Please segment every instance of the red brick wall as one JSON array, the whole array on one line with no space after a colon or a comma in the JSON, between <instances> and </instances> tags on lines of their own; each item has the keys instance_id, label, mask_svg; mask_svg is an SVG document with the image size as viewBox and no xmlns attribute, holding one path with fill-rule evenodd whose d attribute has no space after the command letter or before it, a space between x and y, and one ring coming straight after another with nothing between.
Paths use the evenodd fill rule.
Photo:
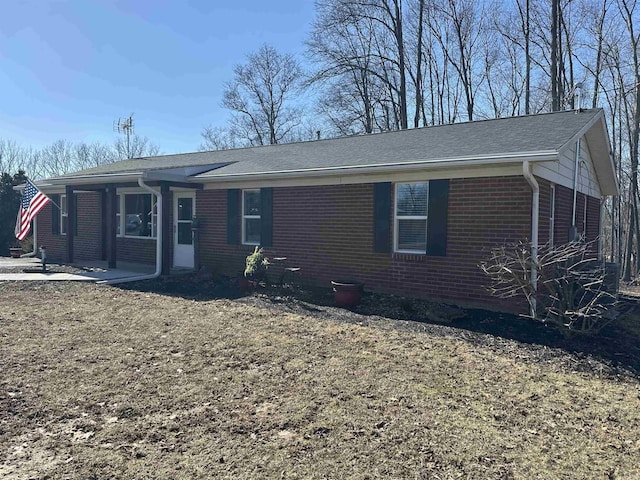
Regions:
<instances>
[{"instance_id":1,"label":"red brick wall","mask_svg":"<svg viewBox=\"0 0 640 480\"><path fill-rule=\"evenodd\" d=\"M99 260L101 256L101 237L102 233L101 226L101 198L99 192L77 194L78 212L77 218L78 224L78 234L74 239L74 261L89 260Z\"/></svg>"},{"instance_id":2,"label":"red brick wall","mask_svg":"<svg viewBox=\"0 0 640 480\"><path fill-rule=\"evenodd\" d=\"M147 264L155 264L156 243L155 239L117 237L117 252L116 257L117 261Z\"/></svg>"},{"instance_id":3,"label":"red brick wall","mask_svg":"<svg viewBox=\"0 0 640 480\"><path fill-rule=\"evenodd\" d=\"M486 257L491 246L528 237L530 223L531 189L523 177L456 179L450 181L447 257L373 253L373 184L275 188L273 192L273 247L267 250L267 256L287 256L289 265L302 267L301 278L306 281L328 286L331 279L352 278L364 281L367 289L501 309L507 308L507 304L490 297L483 288L487 281L476 265ZM226 190L198 192L197 203L198 215L205 219L201 234L201 263L218 273L237 274L242 271L245 256L253 247L226 245Z\"/></svg>"},{"instance_id":4,"label":"red brick wall","mask_svg":"<svg viewBox=\"0 0 640 480\"><path fill-rule=\"evenodd\" d=\"M531 189L523 177L455 179L450 181L448 223L447 255L443 257L373 252L373 184L273 188L273 247L267 250L267 256L287 256L289 266L302 267L301 281L328 286L331 279L351 278L364 281L367 289L495 309L513 309L513 304L495 299L485 292L486 280L477 265L487 257L490 247L530 237ZM207 190L197 192L197 214L203 221L200 236L200 262L217 273L236 275L244 269L244 258L254 247L226 244L226 190ZM79 234L75 243L75 259L99 259L101 251L100 196L92 193L79 195ZM117 260L154 264L156 241L147 239L117 238ZM571 221L572 190L556 185L555 243L566 242ZM51 235L51 210L48 206L39 216L39 243L46 245L50 259L65 259L65 237ZM540 179L540 243L548 241L549 223L549 182ZM587 230L589 239L594 239L598 232L600 207L598 199L588 198ZM582 210L578 210L578 230L582 231ZM578 205L584 205L584 197L579 195Z\"/></svg>"},{"instance_id":5,"label":"red brick wall","mask_svg":"<svg viewBox=\"0 0 640 480\"><path fill-rule=\"evenodd\" d=\"M600 203L600 199L593 197L588 196L587 199L587 214L586 237L588 241L597 239L600 234L600 216L601 212Z\"/></svg>"},{"instance_id":6,"label":"red brick wall","mask_svg":"<svg viewBox=\"0 0 640 480\"><path fill-rule=\"evenodd\" d=\"M74 261L89 260L99 260L101 255L101 213L100 194L95 192L77 194L78 209L77 219L78 223L78 233L74 238ZM54 261L64 261L66 257L66 235L53 235L52 230L52 207L50 203L38 214L38 246L46 246L48 258Z\"/></svg>"},{"instance_id":7,"label":"red brick wall","mask_svg":"<svg viewBox=\"0 0 640 480\"><path fill-rule=\"evenodd\" d=\"M572 223L573 191L566 187L556 184L555 192L554 244L561 244L569 241L569 233ZM584 232L584 213L585 197L587 200L587 212L586 241L598 240L600 224L600 200L578 192L576 204L576 227L579 234ZM548 239L549 225L549 194L550 184L547 180L538 179L540 186L540 217L539 240L540 244L546 243Z\"/></svg>"},{"instance_id":8,"label":"red brick wall","mask_svg":"<svg viewBox=\"0 0 640 480\"><path fill-rule=\"evenodd\" d=\"M37 217L38 232L37 236L38 248L45 245L48 258L53 261L63 261L66 256L66 237L64 236L52 234L52 205L50 203L41 210Z\"/></svg>"},{"instance_id":9,"label":"red brick wall","mask_svg":"<svg viewBox=\"0 0 640 480\"><path fill-rule=\"evenodd\" d=\"M537 178L540 190L539 195L539 228L538 232L539 238L538 237L539 245L543 245L549 241L550 233L550 216L551 202L550 200L551 184L547 181Z\"/></svg>"}]
</instances>

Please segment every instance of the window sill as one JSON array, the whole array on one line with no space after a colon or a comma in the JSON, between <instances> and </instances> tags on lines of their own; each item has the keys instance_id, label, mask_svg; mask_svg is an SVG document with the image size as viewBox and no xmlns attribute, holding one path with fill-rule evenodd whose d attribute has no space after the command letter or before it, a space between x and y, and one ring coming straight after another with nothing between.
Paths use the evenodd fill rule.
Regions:
<instances>
[{"instance_id":1,"label":"window sill","mask_svg":"<svg viewBox=\"0 0 640 480\"><path fill-rule=\"evenodd\" d=\"M117 238L135 239L150 240L155 240L158 238L154 237L142 236L120 235L117 235Z\"/></svg>"},{"instance_id":2,"label":"window sill","mask_svg":"<svg viewBox=\"0 0 640 480\"><path fill-rule=\"evenodd\" d=\"M422 253L412 252L414 253L406 252L395 252L391 255L393 260L413 262L420 262L424 261L426 257L426 253Z\"/></svg>"}]
</instances>

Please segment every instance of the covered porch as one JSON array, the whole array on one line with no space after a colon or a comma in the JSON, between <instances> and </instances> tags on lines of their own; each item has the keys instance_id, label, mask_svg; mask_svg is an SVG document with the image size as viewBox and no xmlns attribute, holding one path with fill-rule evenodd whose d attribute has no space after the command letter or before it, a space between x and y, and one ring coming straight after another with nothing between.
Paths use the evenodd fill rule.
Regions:
<instances>
[{"instance_id":1,"label":"covered porch","mask_svg":"<svg viewBox=\"0 0 640 480\"><path fill-rule=\"evenodd\" d=\"M203 189L202 184L187 181L190 172L155 172L141 173L136 180L120 178L118 182L98 183L88 184L79 179L66 179L64 187L65 231L71 233L64 236L64 249L62 257L67 264L74 264L77 259L74 238L78 230L78 214L83 213L82 196L77 193L90 192L99 195L99 209L94 218L99 217L99 225L93 224L92 231L99 233L99 238L95 238L94 246L99 244L99 252L94 252L94 258L103 262L106 270L120 270L126 268L127 260L138 260L132 257L132 249L123 244L134 242L141 239L140 234L130 233L126 221L135 215L127 215L124 206L125 198L148 195L152 200L145 211L149 217L149 231L142 234L148 237L143 241L155 250L155 270L152 266L150 274L169 276L176 270L185 270L177 267L188 265L192 270L198 268L197 253L197 238L191 238L191 223L195 210L195 191ZM187 262L177 262L174 256L183 243L189 243ZM151 250L146 248L147 252L146 262L153 261ZM188 218L182 218L182 210L188 211ZM125 259L117 251L124 247Z\"/></svg>"}]
</instances>

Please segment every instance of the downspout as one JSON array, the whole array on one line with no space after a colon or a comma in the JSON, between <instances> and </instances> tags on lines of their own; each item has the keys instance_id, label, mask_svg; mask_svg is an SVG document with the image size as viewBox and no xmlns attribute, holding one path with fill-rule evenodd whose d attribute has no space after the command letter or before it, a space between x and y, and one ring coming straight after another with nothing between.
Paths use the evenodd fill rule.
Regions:
<instances>
[{"instance_id":1,"label":"downspout","mask_svg":"<svg viewBox=\"0 0 640 480\"><path fill-rule=\"evenodd\" d=\"M37 255L38 251L37 246L37 216L36 216L33 221L33 250L30 252L21 255L21 258L33 257Z\"/></svg>"},{"instance_id":2,"label":"downspout","mask_svg":"<svg viewBox=\"0 0 640 480\"><path fill-rule=\"evenodd\" d=\"M163 226L162 209L162 196L161 192L152 188L143 182L142 177L138 177L138 182L139 186L157 197L157 201L156 205L157 213L156 244L156 270L153 274L139 275L139 276L108 280L100 283L111 285L122 283L152 279L159 277L162 271L162 230Z\"/></svg>"},{"instance_id":3,"label":"downspout","mask_svg":"<svg viewBox=\"0 0 640 480\"><path fill-rule=\"evenodd\" d=\"M531 286L534 293L530 308L530 315L535 318L537 311L537 303L535 295L537 291L537 285L538 241L539 219L539 185L532 173L530 164L528 160L524 160L523 165L523 175L531 187L532 191L532 207L531 230Z\"/></svg>"},{"instance_id":4,"label":"downspout","mask_svg":"<svg viewBox=\"0 0 640 480\"><path fill-rule=\"evenodd\" d=\"M575 158L574 169L573 192L572 220L571 229L569 235L569 240L573 241L577 239L576 219L577 207L577 187L579 166L580 152L580 138L576 142Z\"/></svg>"}]
</instances>

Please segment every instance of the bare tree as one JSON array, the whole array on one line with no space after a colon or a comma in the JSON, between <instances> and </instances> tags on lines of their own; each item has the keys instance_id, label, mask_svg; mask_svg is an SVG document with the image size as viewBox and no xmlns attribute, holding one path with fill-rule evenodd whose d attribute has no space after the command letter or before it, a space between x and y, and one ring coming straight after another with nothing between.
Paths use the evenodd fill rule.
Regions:
<instances>
[{"instance_id":1,"label":"bare tree","mask_svg":"<svg viewBox=\"0 0 640 480\"><path fill-rule=\"evenodd\" d=\"M61 139L48 146L40 150L40 162L42 170L42 174L46 177L52 177L66 174L77 170L74 157L73 144L67 140Z\"/></svg>"},{"instance_id":2,"label":"bare tree","mask_svg":"<svg viewBox=\"0 0 640 480\"><path fill-rule=\"evenodd\" d=\"M239 137L243 137L252 145L275 144L282 141L293 128L300 124L302 112L294 103L301 87L302 73L299 63L292 55L279 53L276 49L268 45L263 45L257 52L249 55L246 64L236 66L234 70L234 79L226 85L222 105L234 112L230 132Z\"/></svg>"},{"instance_id":3,"label":"bare tree","mask_svg":"<svg viewBox=\"0 0 640 480\"><path fill-rule=\"evenodd\" d=\"M199 151L222 150L237 148L241 146L238 141L238 139L229 132L229 130L222 127L213 127L209 126L204 128L201 133L203 141L199 147Z\"/></svg>"},{"instance_id":4,"label":"bare tree","mask_svg":"<svg viewBox=\"0 0 640 480\"><path fill-rule=\"evenodd\" d=\"M5 173L12 174L20 170L24 170L28 161L28 150L27 150L19 145L13 140L8 140L0 139L0 173Z\"/></svg>"},{"instance_id":5,"label":"bare tree","mask_svg":"<svg viewBox=\"0 0 640 480\"><path fill-rule=\"evenodd\" d=\"M94 142L90 144L82 142L74 145L75 167L79 169L85 169L99 166L105 164L110 163L114 161L114 152L106 145L99 142Z\"/></svg>"},{"instance_id":6,"label":"bare tree","mask_svg":"<svg viewBox=\"0 0 640 480\"><path fill-rule=\"evenodd\" d=\"M353 122L346 129L370 133L377 130L390 130L408 127L407 108L407 73L402 0L324 0L316 3L317 17L307 44L309 57L312 63L317 67L311 78L311 83L327 88L321 100L321 110L333 124L341 116L341 108ZM346 124L341 121L335 126L339 131L345 130ZM331 101L336 92L341 92L338 102Z\"/></svg>"},{"instance_id":7,"label":"bare tree","mask_svg":"<svg viewBox=\"0 0 640 480\"><path fill-rule=\"evenodd\" d=\"M431 23L430 26L435 36L442 45L449 62L454 68L462 85L466 102L466 112L468 120L473 120L474 115L476 91L483 77L477 73L476 65L480 50L479 45L479 39L484 28L483 19L486 18L483 2L477 2L470 0L447 0L446 2L436 3L434 7L442 22Z\"/></svg>"},{"instance_id":8,"label":"bare tree","mask_svg":"<svg viewBox=\"0 0 640 480\"><path fill-rule=\"evenodd\" d=\"M153 143L146 137L142 137L136 134L133 134L128 141L122 137L117 137L113 144L113 151L115 156L114 160L119 160L159 155L160 151L159 146Z\"/></svg>"}]
</instances>

